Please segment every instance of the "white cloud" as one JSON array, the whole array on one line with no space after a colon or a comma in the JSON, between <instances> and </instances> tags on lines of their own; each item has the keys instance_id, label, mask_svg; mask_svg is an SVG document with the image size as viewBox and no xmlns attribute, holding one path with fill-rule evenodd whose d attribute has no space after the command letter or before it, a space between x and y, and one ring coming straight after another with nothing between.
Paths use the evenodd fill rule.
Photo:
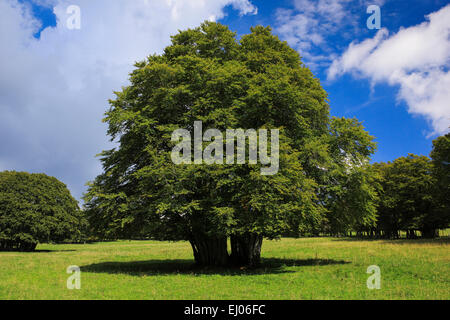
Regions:
<instances>
[{"instance_id":1,"label":"white cloud","mask_svg":"<svg viewBox=\"0 0 450 320\"><path fill-rule=\"evenodd\" d=\"M447 132L450 124L450 4L427 16L427 20L420 25L404 28L392 35L385 29L381 29L374 38L365 40L360 43L351 43L346 51L338 58L334 60L328 71L328 78L332 80L345 73L350 73L356 76L367 78L374 84L384 82L399 86L398 99L406 102L410 113L424 116L430 121L433 128L432 134L441 134Z\"/></svg>"},{"instance_id":2,"label":"white cloud","mask_svg":"<svg viewBox=\"0 0 450 320\"><path fill-rule=\"evenodd\" d=\"M249 0L234 0L232 1L231 2L231 6L232 4L233 8L239 11L241 16L243 15L252 14L256 14L259 12L258 11L257 7L252 4Z\"/></svg>"},{"instance_id":3,"label":"white cloud","mask_svg":"<svg viewBox=\"0 0 450 320\"><path fill-rule=\"evenodd\" d=\"M276 12L277 31L283 39L287 41L290 45L298 50L310 67L314 68L320 66L328 66L334 56L333 54L334 48L330 48L326 40L327 37L336 33L343 28L356 21L348 7L352 0L320 0L316 1L308 0L293 0L294 9L278 9ZM317 47L322 54L312 53Z\"/></svg>"},{"instance_id":4,"label":"white cloud","mask_svg":"<svg viewBox=\"0 0 450 320\"><path fill-rule=\"evenodd\" d=\"M143 59L148 55L161 51L170 41L170 36L179 30L197 26L206 19L220 19L224 14L224 6L231 5L242 14L255 14L258 10L247 0L132 0L77 0L34 0L42 5L53 7L57 18L57 27L43 30L39 40L33 37L40 24L32 15L28 6L16 0L0 0L0 121L0 161L3 169L46 173L57 177L67 183L78 198L84 190L84 182L94 178L100 171L99 161L93 156L109 146L106 129L101 120L108 107L107 100L113 97L112 92L127 84L127 78L134 62ZM81 9L81 30L66 29L67 6L77 4Z\"/></svg>"},{"instance_id":5,"label":"white cloud","mask_svg":"<svg viewBox=\"0 0 450 320\"><path fill-rule=\"evenodd\" d=\"M328 41L330 37L338 35L343 39L347 39L354 36L359 33L361 26L360 21L362 17L368 17L366 10L369 5L377 5L382 6L386 0L361 0L357 1L351 0L293 0L293 9L285 9L281 8L276 11L276 30L283 40L287 41L291 46L298 50L304 60L310 68L315 69L322 67L328 67L341 49L336 41ZM366 27L364 19L364 29Z\"/></svg>"}]
</instances>

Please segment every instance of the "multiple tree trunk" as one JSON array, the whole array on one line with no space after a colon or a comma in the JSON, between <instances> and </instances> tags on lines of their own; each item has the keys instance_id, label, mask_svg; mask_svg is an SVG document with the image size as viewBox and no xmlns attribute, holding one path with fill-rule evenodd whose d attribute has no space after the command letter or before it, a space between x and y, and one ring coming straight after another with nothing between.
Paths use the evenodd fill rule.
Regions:
<instances>
[{"instance_id":1,"label":"multiple tree trunk","mask_svg":"<svg viewBox=\"0 0 450 320\"><path fill-rule=\"evenodd\" d=\"M231 254L228 253L227 246L227 237L201 237L197 236L190 239L196 264L202 266L230 266L228 265L238 266L257 267L260 263L261 250L263 238L262 236L248 233L243 235L233 235L230 237L231 249Z\"/></svg>"},{"instance_id":2,"label":"multiple tree trunk","mask_svg":"<svg viewBox=\"0 0 450 320\"><path fill-rule=\"evenodd\" d=\"M250 266L252 267L260 265L260 256L263 238L262 236L254 234L249 233L242 235L235 235L231 236L230 240L231 244L231 252L230 259L232 264L240 266Z\"/></svg>"},{"instance_id":3,"label":"multiple tree trunk","mask_svg":"<svg viewBox=\"0 0 450 320\"><path fill-rule=\"evenodd\" d=\"M196 264L203 266L224 266L228 264L229 258L227 248L227 237L206 237L196 236L191 239L190 242L193 249L194 257Z\"/></svg>"},{"instance_id":4,"label":"multiple tree trunk","mask_svg":"<svg viewBox=\"0 0 450 320\"><path fill-rule=\"evenodd\" d=\"M423 228L419 230L415 229L400 230L396 229L389 229L381 230L379 229L362 231L360 230L356 231L356 237L361 238L384 239L402 239L401 231L405 232L407 240L408 239L430 238L430 239L439 237L439 229L431 227L432 228ZM338 237L342 236L353 237L352 231L345 233L339 233L331 232L328 234L329 236ZM300 235L296 235L297 237Z\"/></svg>"}]
</instances>

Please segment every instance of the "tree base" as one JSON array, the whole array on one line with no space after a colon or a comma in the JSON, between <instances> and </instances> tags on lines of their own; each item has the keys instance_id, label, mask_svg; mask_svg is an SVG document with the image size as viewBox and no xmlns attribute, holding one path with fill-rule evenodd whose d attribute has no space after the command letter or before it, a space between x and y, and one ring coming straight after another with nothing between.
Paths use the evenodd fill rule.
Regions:
<instances>
[{"instance_id":1,"label":"tree base","mask_svg":"<svg viewBox=\"0 0 450 320\"><path fill-rule=\"evenodd\" d=\"M236 266L241 266L256 267L260 265L261 261L260 257L263 238L262 236L253 234L245 234L243 235L233 235L230 239L232 252L230 258L232 264Z\"/></svg>"},{"instance_id":2,"label":"tree base","mask_svg":"<svg viewBox=\"0 0 450 320\"><path fill-rule=\"evenodd\" d=\"M225 237L212 238L202 237L197 237L190 240L191 245L193 250L194 256L195 261L198 266L227 266L229 262L229 257L227 249L227 238Z\"/></svg>"},{"instance_id":3,"label":"tree base","mask_svg":"<svg viewBox=\"0 0 450 320\"><path fill-rule=\"evenodd\" d=\"M210 238L208 237L197 237L190 240L193 251L195 261L197 266L204 267L228 267L232 266L237 267L256 267L260 265L261 261L261 250L263 238L262 236L253 234L246 234L242 235L234 235L230 237L231 249L231 255L228 254L227 245L227 237Z\"/></svg>"}]
</instances>

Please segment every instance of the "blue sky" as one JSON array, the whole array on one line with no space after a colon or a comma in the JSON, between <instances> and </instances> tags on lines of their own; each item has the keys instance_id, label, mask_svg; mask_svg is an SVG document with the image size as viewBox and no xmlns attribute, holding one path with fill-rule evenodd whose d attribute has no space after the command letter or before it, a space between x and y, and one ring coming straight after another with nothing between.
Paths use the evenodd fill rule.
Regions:
<instances>
[{"instance_id":1,"label":"blue sky","mask_svg":"<svg viewBox=\"0 0 450 320\"><path fill-rule=\"evenodd\" d=\"M326 68L314 68L315 75L321 80L325 90L329 93L330 109L333 116L355 117L364 123L367 130L376 137L378 149L372 161L389 161L409 153L429 155L432 145L431 141L436 135L426 138L431 130L425 118L409 114L404 102L398 102L396 98L398 87L385 84L378 84L372 89L369 81L362 81L351 76L347 75L335 81L327 81ZM381 26L395 33L401 28L405 28L419 24L425 20L424 16L441 8L446 5L448 1L413 0L409 1L395 0L397 1L387 1L381 7ZM258 14L254 16L244 16L240 17L234 13L230 7L227 11L228 15L220 21L228 25L240 35L247 33L250 26L257 24L270 25L276 29L277 25L274 12L281 7L292 8L292 1L263 1L252 1L258 8ZM348 38L341 36L342 30L337 34L330 37L331 42L330 46L337 48L346 48L351 41L361 41L369 37L373 37L378 30L365 28L367 19L371 15L366 13L367 5L354 1L350 8L361 28L360 32L352 33L352 37ZM315 51L320 55L321 51L318 47ZM450 115L450 102L449 100L448 111ZM344 30L350 28L344 26Z\"/></svg>"},{"instance_id":2,"label":"blue sky","mask_svg":"<svg viewBox=\"0 0 450 320\"><path fill-rule=\"evenodd\" d=\"M3 116L0 120L0 170L19 170L48 173L67 183L75 196L79 198L85 189L84 183L94 178L101 170L95 154L109 147L105 127L100 121L114 90L125 84L133 62L162 49L176 30L195 26L205 19L215 19L227 25L240 36L249 32L251 26L259 24L272 26L275 33L297 50L328 92L331 114L335 116L356 117L376 139L379 147L372 161L388 161L410 153L428 155L434 138L448 131L450 123L449 75L450 55L450 10L449 1L437 0L413 0L409 1L387 0L320 0L316 1L300 0L266 1L261 0L173 1L154 1L149 5L140 0L133 1L41 0L2 0L0 7L0 41L10 44L5 53L7 63L0 64L5 80L0 74L0 110ZM80 5L82 26L80 30L65 30L66 8L72 4ZM381 30L368 30L366 7L375 3L381 7Z\"/></svg>"}]
</instances>

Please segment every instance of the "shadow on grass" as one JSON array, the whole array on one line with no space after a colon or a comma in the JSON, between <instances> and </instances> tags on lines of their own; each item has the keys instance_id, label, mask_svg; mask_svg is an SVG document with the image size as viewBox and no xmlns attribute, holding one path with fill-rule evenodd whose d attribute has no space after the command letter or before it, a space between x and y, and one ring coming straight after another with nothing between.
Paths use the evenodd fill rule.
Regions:
<instances>
[{"instance_id":1,"label":"shadow on grass","mask_svg":"<svg viewBox=\"0 0 450 320\"><path fill-rule=\"evenodd\" d=\"M263 258L260 266L256 268L240 268L232 267L228 268L210 267L199 267L195 265L193 260L154 260L126 262L106 262L82 266L81 270L85 272L99 273L126 274L139 276L148 275L192 274L191 275L211 274L229 275L257 275L287 273L293 273L293 270L286 270L285 267L302 266L320 266L340 264L345 264L350 263L346 261L327 259L290 259L268 258Z\"/></svg>"},{"instance_id":2,"label":"shadow on grass","mask_svg":"<svg viewBox=\"0 0 450 320\"><path fill-rule=\"evenodd\" d=\"M29 251L11 250L0 250L0 253L19 253L23 254L42 253L49 253L66 252L72 252L77 251L72 249L62 250L58 250L40 249L35 249L37 250Z\"/></svg>"},{"instance_id":3,"label":"shadow on grass","mask_svg":"<svg viewBox=\"0 0 450 320\"><path fill-rule=\"evenodd\" d=\"M33 253L48 253L65 252L74 252L77 250L70 249L62 250L58 250L42 249L37 249L37 250L30 252Z\"/></svg>"}]
</instances>

